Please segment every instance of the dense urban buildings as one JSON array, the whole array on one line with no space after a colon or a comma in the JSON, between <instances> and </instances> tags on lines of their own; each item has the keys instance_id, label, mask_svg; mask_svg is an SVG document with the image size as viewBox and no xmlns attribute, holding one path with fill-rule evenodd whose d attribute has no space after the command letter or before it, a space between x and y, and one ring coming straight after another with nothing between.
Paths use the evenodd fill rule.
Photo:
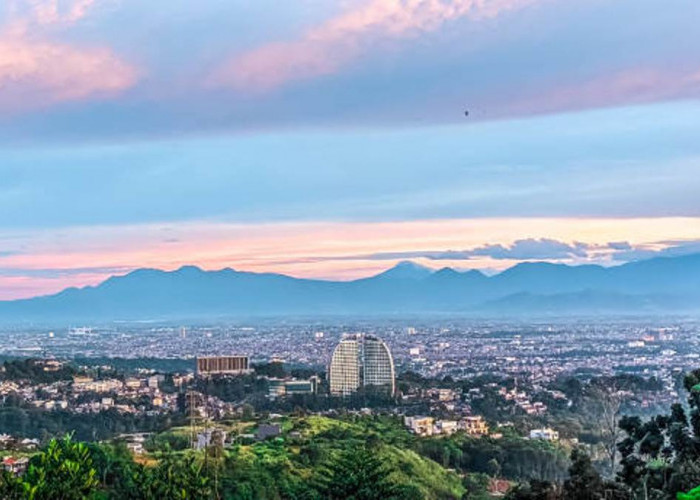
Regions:
<instances>
[{"instance_id":1,"label":"dense urban buildings","mask_svg":"<svg viewBox=\"0 0 700 500\"><path fill-rule=\"evenodd\" d=\"M457 318L385 319L362 320L349 318L201 324L188 324L186 338L180 337L181 325L112 324L92 325L92 333L78 336L69 334L67 328L32 326L4 328L5 340L0 347L0 356L89 360L103 358L129 359L145 367L164 366L171 370L192 371L195 366L194 355L215 356L225 353L248 353L252 364L277 359L290 366L310 366L326 372L334 351L346 332L363 332L380 337L389 347L397 372L412 371L427 377L451 377L456 380L488 375L518 378L520 382L542 385L569 374L588 375L609 375L620 372L658 378L668 386L668 400L678 397L673 382L678 374L696 368L700 362L700 322L691 318L611 318L518 320ZM516 394L514 399L526 406L527 400Z\"/></svg>"},{"instance_id":2,"label":"dense urban buildings","mask_svg":"<svg viewBox=\"0 0 700 500\"><path fill-rule=\"evenodd\" d=\"M361 388L380 388L394 395L395 389L395 370L392 355L387 345L380 338L370 335L357 334L342 339L334 351L329 368L330 392L334 395L349 395Z\"/></svg>"}]
</instances>

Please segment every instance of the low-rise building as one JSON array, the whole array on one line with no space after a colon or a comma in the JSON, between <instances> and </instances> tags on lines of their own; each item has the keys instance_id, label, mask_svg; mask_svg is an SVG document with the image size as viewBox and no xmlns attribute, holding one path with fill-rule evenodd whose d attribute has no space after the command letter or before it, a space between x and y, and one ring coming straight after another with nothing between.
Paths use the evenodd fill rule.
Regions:
<instances>
[{"instance_id":1,"label":"low-rise building","mask_svg":"<svg viewBox=\"0 0 700 500\"><path fill-rule=\"evenodd\" d=\"M540 429L535 429L531 430L529 435L530 439L537 439L549 441L559 441L559 433L551 428L542 428Z\"/></svg>"},{"instance_id":2,"label":"low-rise building","mask_svg":"<svg viewBox=\"0 0 700 500\"><path fill-rule=\"evenodd\" d=\"M27 468L29 460L27 457L17 458L9 456L2 459L2 465L5 470L11 473L16 475L20 475L24 473Z\"/></svg>"},{"instance_id":3,"label":"low-rise building","mask_svg":"<svg viewBox=\"0 0 700 500\"><path fill-rule=\"evenodd\" d=\"M454 420L438 420L435 424L434 434L440 434L449 435L453 434L458 431L459 427L459 423Z\"/></svg>"},{"instance_id":4,"label":"low-rise building","mask_svg":"<svg viewBox=\"0 0 700 500\"><path fill-rule=\"evenodd\" d=\"M489 434L489 430L488 426L483 417L479 416L467 416L460 421L460 429L464 430L468 434L474 436L481 436Z\"/></svg>"},{"instance_id":5,"label":"low-rise building","mask_svg":"<svg viewBox=\"0 0 700 500\"><path fill-rule=\"evenodd\" d=\"M434 418L425 416L418 416L414 417L404 417L404 423L409 430L415 434L421 436L429 436L433 434L434 428Z\"/></svg>"}]
</instances>

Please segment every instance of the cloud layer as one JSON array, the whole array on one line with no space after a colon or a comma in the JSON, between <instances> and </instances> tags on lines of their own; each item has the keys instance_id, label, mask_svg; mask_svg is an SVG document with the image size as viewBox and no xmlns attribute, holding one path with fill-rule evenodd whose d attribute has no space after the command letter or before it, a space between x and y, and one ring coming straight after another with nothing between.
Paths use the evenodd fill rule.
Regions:
<instances>
[{"instance_id":1,"label":"cloud layer","mask_svg":"<svg viewBox=\"0 0 700 500\"><path fill-rule=\"evenodd\" d=\"M317 26L310 29L299 39L287 42L272 42L237 56L218 70L213 79L214 83L255 91L270 89L298 80L303 80L334 73L340 70L361 54L371 50L383 40L418 36L423 33L437 30L447 22L461 18L476 20L495 17L502 13L526 7L545 0L370 0L363 5L332 18Z\"/></svg>"},{"instance_id":2,"label":"cloud layer","mask_svg":"<svg viewBox=\"0 0 700 500\"><path fill-rule=\"evenodd\" d=\"M700 249L700 218L622 219L525 219L465 219L371 223L303 223L247 224L214 223L204 221L169 224L75 227L58 230L6 231L0 234L0 245L5 253L0 259L0 298L17 298L58 291L66 287L99 283L110 275L142 267L173 269L192 264L208 269L231 267L240 270L283 273L303 277L338 279L353 279L375 274L401 260L409 258L437 268L445 266L498 271L525 260L541 260L571 264L596 263L607 265L637 259L643 250L645 257L686 253Z\"/></svg>"},{"instance_id":3,"label":"cloud layer","mask_svg":"<svg viewBox=\"0 0 700 500\"><path fill-rule=\"evenodd\" d=\"M133 86L137 80L137 70L121 59L110 48L73 45L52 40L43 35L43 31L51 27L66 28L82 20L93 6L94 0L76 0L59 4L58 0L43 0L32 2L18 2L4 26L0 27L0 107L6 110L20 111L62 102L115 95Z\"/></svg>"},{"instance_id":4,"label":"cloud layer","mask_svg":"<svg viewBox=\"0 0 700 500\"><path fill-rule=\"evenodd\" d=\"M575 241L570 243L549 238L528 238L516 240L508 244L487 244L464 250L445 250L390 252L383 252L370 254L347 256L343 259L354 260L387 260L391 261L409 259L426 259L432 261L469 261L484 258L495 260L520 261L527 261L531 260L576 262L581 263L587 261L603 262L635 260L636 252L648 252L640 255L646 255L652 257L660 254L658 250L646 250L647 246L634 247L628 242L586 243Z\"/></svg>"},{"instance_id":5,"label":"cloud layer","mask_svg":"<svg viewBox=\"0 0 700 500\"><path fill-rule=\"evenodd\" d=\"M22 142L115 140L163 136L335 126L352 127L453 123L464 120L464 108L470 109L469 123L545 114L700 98L700 58L696 49L700 38L693 20L700 17L700 4L695 0L677 0L672 10L652 0L630 0L585 2L576 0L362 0L286 2L275 1L185 2L125 0L10 0L0 4L0 111L0 143Z\"/></svg>"}]
</instances>

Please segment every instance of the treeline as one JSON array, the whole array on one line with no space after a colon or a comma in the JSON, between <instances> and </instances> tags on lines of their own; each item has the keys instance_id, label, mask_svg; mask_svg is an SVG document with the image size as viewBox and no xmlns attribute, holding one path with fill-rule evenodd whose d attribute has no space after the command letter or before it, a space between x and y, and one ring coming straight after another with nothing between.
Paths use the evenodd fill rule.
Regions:
<instances>
[{"instance_id":1,"label":"treeline","mask_svg":"<svg viewBox=\"0 0 700 500\"><path fill-rule=\"evenodd\" d=\"M45 363L41 360L28 358L26 359L7 360L2 363L2 369L0 369L0 381L4 380L11 381L27 380L33 383L51 383L64 380L70 380L78 372L72 364L64 364L56 370L45 370Z\"/></svg>"},{"instance_id":2,"label":"treeline","mask_svg":"<svg viewBox=\"0 0 700 500\"><path fill-rule=\"evenodd\" d=\"M144 432L159 432L176 425L184 425L185 419L184 415L167 413L159 414L133 414L120 412L114 408L94 413L78 413L62 410L47 411L42 409L11 406L2 406L0 410L0 430L8 434L46 440L50 437L63 435L70 432L75 434L76 439L90 441L108 439L123 433Z\"/></svg>"},{"instance_id":3,"label":"treeline","mask_svg":"<svg viewBox=\"0 0 700 500\"><path fill-rule=\"evenodd\" d=\"M477 438L461 435L448 438L440 437L416 441L417 451L446 467L455 469L463 473L485 473L493 477L502 477L513 480L537 479L543 481L561 481L566 477L570 459L561 448L547 442L505 436L501 439Z\"/></svg>"},{"instance_id":4,"label":"treeline","mask_svg":"<svg viewBox=\"0 0 700 500\"><path fill-rule=\"evenodd\" d=\"M625 416L618 423L623 436L615 442L620 458L614 478L605 481L591 465L587 456L577 449L574 463L578 472L572 474L572 478L562 484L536 481L521 485L507 497L511 500L626 500L648 499L661 500L689 499L700 497L700 489L684 496L683 492L690 491L700 485L700 370L695 370L684 378L684 388L689 393L687 410L680 404L673 404L668 414L658 415L645 421L637 416Z\"/></svg>"}]
</instances>

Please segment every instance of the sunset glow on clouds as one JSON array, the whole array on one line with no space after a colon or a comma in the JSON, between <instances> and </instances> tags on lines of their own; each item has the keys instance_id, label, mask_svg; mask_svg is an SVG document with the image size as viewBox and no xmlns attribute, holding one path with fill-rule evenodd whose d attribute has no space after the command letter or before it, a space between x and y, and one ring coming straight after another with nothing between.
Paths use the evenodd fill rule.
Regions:
<instances>
[{"instance_id":1,"label":"sunset glow on clouds","mask_svg":"<svg viewBox=\"0 0 700 500\"><path fill-rule=\"evenodd\" d=\"M545 0L370 0L307 31L300 39L287 42L274 42L252 50L237 57L220 70L214 81L222 85L229 83L244 90L255 91L277 87L291 81L307 79L336 72L363 52L372 50L376 44L384 38L418 37L421 33L437 30L446 22L464 17L476 20L497 16L501 13L525 7Z\"/></svg>"},{"instance_id":2,"label":"sunset glow on clouds","mask_svg":"<svg viewBox=\"0 0 700 500\"><path fill-rule=\"evenodd\" d=\"M700 1L678 0L671 6L652 0L255 0L150 1L137 0L11 0L0 2L0 299L31 296L91 284L142 266L172 269L188 264L329 279L352 279L373 274L407 258L435 268L449 266L497 271L525 260L611 265L650 257L700 251L700 53Z\"/></svg>"},{"instance_id":3,"label":"sunset glow on clouds","mask_svg":"<svg viewBox=\"0 0 700 500\"><path fill-rule=\"evenodd\" d=\"M42 32L50 27L69 27L84 18L93 4L93 0L73 0L60 7L58 0L42 0L28 3L11 2L10 15L5 25L0 27L0 107L16 111L62 102L116 94L134 85L137 78L137 71L130 65L115 55L111 49L103 47L79 46L58 42L44 36Z\"/></svg>"},{"instance_id":4,"label":"sunset glow on clouds","mask_svg":"<svg viewBox=\"0 0 700 500\"><path fill-rule=\"evenodd\" d=\"M490 272L502 270L524 260L548 260L572 264L588 263L615 264L616 249L644 251L653 254L692 243L694 247L679 253L700 252L700 218L626 219L533 219L469 219L416 221L397 223L287 223L252 225L195 222L178 224L113 227L68 228L60 231L44 231L9 233L3 239L4 246L23 249L0 256L0 289L6 289L2 298L13 298L57 291L69 285L78 286L98 283L114 274L122 274L140 267L153 267L171 270L186 265L197 265L205 269L233 268L252 272L276 272L301 277L327 279L355 279L375 274L408 257L434 268L453 266L459 269L482 269ZM586 251L570 255L561 254L561 247L571 246L588 247ZM495 253L482 246L484 241L499 247ZM544 235L549 239L527 242L532 235ZM511 259L503 249L518 247ZM435 252L451 252L453 256L435 256ZM464 256L471 250L474 255Z\"/></svg>"}]
</instances>

